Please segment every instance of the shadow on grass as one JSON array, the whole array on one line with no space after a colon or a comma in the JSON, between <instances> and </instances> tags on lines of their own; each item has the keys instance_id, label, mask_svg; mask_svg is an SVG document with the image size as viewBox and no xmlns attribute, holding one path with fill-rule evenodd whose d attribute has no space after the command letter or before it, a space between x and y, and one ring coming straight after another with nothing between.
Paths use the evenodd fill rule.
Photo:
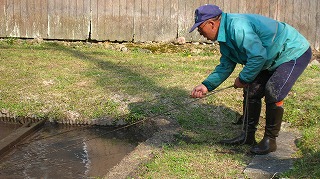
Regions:
<instances>
[{"instance_id":1,"label":"shadow on grass","mask_svg":"<svg viewBox=\"0 0 320 179\"><path fill-rule=\"evenodd\" d=\"M317 176L319 177L320 175L320 152L313 152L309 153L305 153L302 158L296 159L294 165L293 169L292 169L284 174L283 176L285 177L300 178L313 178Z\"/></svg>"},{"instance_id":2,"label":"shadow on grass","mask_svg":"<svg viewBox=\"0 0 320 179\"><path fill-rule=\"evenodd\" d=\"M231 124L237 117L238 113L225 106L217 106L200 102L189 97L189 91L177 88L165 88L158 85L152 78L148 77L148 73L152 73L153 69L150 68L148 72L136 70L132 70L133 66L125 66L120 63L109 61L106 58L119 58L119 60L123 60L121 56L99 53L98 55L103 57L95 57L97 52L84 53L72 48L67 47L55 43L47 45L51 48L70 54L79 59L93 63L99 69L90 69L93 71L88 71L87 75L95 79L99 85L105 88L115 94L122 94L141 97L149 96L153 100L148 100L141 102L134 102L129 104L130 115L135 120L146 118L162 117L169 120L176 120L181 125L182 130L177 139L182 140L186 142L202 144L201 143L213 144L225 137L236 135L238 130L240 131L240 127ZM173 74L167 74L168 78ZM214 95L222 95L222 92Z\"/></svg>"},{"instance_id":3,"label":"shadow on grass","mask_svg":"<svg viewBox=\"0 0 320 179\"><path fill-rule=\"evenodd\" d=\"M301 147L304 149L301 149L302 155L302 157L295 160L294 165L294 167L289 171L284 174L284 177L297 178L316 178L320 176L320 152L318 151L313 151L307 148ZM318 142L320 141L316 141L314 142Z\"/></svg>"}]
</instances>

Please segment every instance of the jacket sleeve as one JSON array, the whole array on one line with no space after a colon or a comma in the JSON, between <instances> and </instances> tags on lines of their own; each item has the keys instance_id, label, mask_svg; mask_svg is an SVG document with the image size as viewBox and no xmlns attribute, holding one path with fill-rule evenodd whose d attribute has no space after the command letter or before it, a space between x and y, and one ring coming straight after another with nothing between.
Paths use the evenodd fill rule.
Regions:
<instances>
[{"instance_id":1,"label":"jacket sleeve","mask_svg":"<svg viewBox=\"0 0 320 179\"><path fill-rule=\"evenodd\" d=\"M218 87L221 83L227 79L233 71L236 65L237 64L226 57L227 56L222 55L220 59L220 64L217 66L216 66L214 70L214 71L201 83L207 87L208 91L211 91Z\"/></svg>"},{"instance_id":2,"label":"jacket sleeve","mask_svg":"<svg viewBox=\"0 0 320 179\"><path fill-rule=\"evenodd\" d=\"M232 25L234 25L233 38L236 44L240 51L244 52L247 56L246 62L244 67L240 73L239 76L240 80L246 83L249 83L253 81L262 69L265 64L267 61L267 51L265 47L263 45L257 33L259 30L254 27L253 26L250 22L246 21L237 21L237 22Z\"/></svg>"}]
</instances>

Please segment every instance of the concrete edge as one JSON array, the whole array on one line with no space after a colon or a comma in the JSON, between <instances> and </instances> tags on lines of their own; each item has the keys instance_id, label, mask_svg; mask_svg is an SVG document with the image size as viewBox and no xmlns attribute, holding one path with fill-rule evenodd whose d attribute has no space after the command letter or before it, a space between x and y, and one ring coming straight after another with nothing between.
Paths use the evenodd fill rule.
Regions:
<instances>
[{"instance_id":1,"label":"concrete edge","mask_svg":"<svg viewBox=\"0 0 320 179\"><path fill-rule=\"evenodd\" d=\"M16 144L20 142L25 138L43 126L46 121L46 119L42 119L35 123L27 123L10 134L6 137L0 140L0 158L2 157L10 151Z\"/></svg>"}]
</instances>

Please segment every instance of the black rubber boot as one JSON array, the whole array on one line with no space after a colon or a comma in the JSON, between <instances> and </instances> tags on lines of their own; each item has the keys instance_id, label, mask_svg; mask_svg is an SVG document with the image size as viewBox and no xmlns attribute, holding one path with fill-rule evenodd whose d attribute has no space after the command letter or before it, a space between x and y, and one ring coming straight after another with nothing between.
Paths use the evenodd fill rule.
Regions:
<instances>
[{"instance_id":1,"label":"black rubber boot","mask_svg":"<svg viewBox=\"0 0 320 179\"><path fill-rule=\"evenodd\" d=\"M258 144L251 148L251 153L260 155L264 155L277 150L276 137L278 137L281 126L284 110L282 106L277 106L273 103L274 104L268 104L266 108L266 120L265 133L263 138Z\"/></svg>"},{"instance_id":2,"label":"black rubber boot","mask_svg":"<svg viewBox=\"0 0 320 179\"><path fill-rule=\"evenodd\" d=\"M236 120L238 121L232 122L232 124L237 125L242 125L243 124L244 116L242 115ZM245 102L246 104L245 99L246 99L244 95L243 106L242 110L243 108L243 114L245 111L245 107L246 109Z\"/></svg>"},{"instance_id":3,"label":"black rubber boot","mask_svg":"<svg viewBox=\"0 0 320 179\"><path fill-rule=\"evenodd\" d=\"M234 138L230 139L221 140L220 142L221 144L230 145L243 145L241 144L255 145L256 143L255 136L255 132L256 132L259 119L261 110L261 100L253 99L249 99L248 104L248 117L243 119L245 119L245 120L242 133L238 136Z\"/></svg>"},{"instance_id":4,"label":"black rubber boot","mask_svg":"<svg viewBox=\"0 0 320 179\"><path fill-rule=\"evenodd\" d=\"M237 125L242 125L243 124L243 120L244 116L242 115L236 120L238 121L232 122L232 124Z\"/></svg>"}]
</instances>

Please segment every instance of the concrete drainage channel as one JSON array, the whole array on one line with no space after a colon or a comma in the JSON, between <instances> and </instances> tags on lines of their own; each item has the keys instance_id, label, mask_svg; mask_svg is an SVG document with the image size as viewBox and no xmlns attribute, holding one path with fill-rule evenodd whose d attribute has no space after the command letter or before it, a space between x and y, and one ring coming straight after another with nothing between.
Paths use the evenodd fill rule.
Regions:
<instances>
[{"instance_id":1,"label":"concrete drainage channel","mask_svg":"<svg viewBox=\"0 0 320 179\"><path fill-rule=\"evenodd\" d=\"M0 151L1 156L0 161L0 178L98 178L127 178L127 176L132 175L135 169L142 163L150 159L153 151L158 149L164 142L169 142L173 139L173 135L178 131L178 125L173 122L162 119L158 119L154 121L148 120L141 124L119 130L115 130L116 128L108 126L69 125L65 125L49 122L44 119L19 118L19 122L24 121L23 125L13 122L18 118L0 117Z\"/></svg>"},{"instance_id":2,"label":"concrete drainage channel","mask_svg":"<svg viewBox=\"0 0 320 179\"><path fill-rule=\"evenodd\" d=\"M164 143L169 143L173 141L174 137L180 130L179 125L174 121L158 118L147 120L142 124L116 131L112 128L108 127L90 127L82 125L78 126L66 125L60 125L39 120L17 126L12 124L8 125L16 132L9 134L8 131L1 127L3 123L0 122L0 131L1 132L7 133L5 138L1 137L0 133L0 150L2 155L0 162L0 178L105 178L124 179L135 175L134 171L143 163L147 161L151 158L154 151L159 150ZM281 173L289 170L292 166L294 158L291 156L297 151L294 142L300 135L283 127L278 138L280 144L277 151L264 156L255 156L251 162L244 170L244 175L250 178L278 178ZM12 121L12 118L0 118L3 121Z\"/></svg>"}]
</instances>

